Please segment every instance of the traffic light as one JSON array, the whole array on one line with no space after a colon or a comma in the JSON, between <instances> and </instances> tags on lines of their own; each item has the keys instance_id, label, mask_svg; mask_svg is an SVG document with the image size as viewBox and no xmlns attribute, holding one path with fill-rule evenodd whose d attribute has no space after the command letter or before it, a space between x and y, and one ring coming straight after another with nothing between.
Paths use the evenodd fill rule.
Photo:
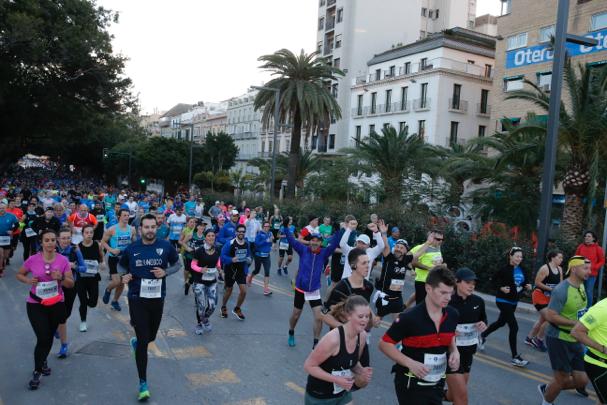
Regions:
<instances>
[{"instance_id":1,"label":"traffic light","mask_svg":"<svg viewBox=\"0 0 607 405\"><path fill-rule=\"evenodd\" d=\"M107 148L103 148L103 158L105 159L109 157L109 149Z\"/></svg>"},{"instance_id":2,"label":"traffic light","mask_svg":"<svg viewBox=\"0 0 607 405\"><path fill-rule=\"evenodd\" d=\"M144 180L146 179L142 178L140 180L140 184L144 185L146 181Z\"/></svg>"}]
</instances>

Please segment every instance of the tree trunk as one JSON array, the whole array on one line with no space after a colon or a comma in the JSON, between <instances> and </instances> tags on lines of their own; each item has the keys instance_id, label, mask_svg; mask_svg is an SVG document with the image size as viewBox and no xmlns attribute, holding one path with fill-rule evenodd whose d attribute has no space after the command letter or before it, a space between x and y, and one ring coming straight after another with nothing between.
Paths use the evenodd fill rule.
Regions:
<instances>
[{"instance_id":1,"label":"tree trunk","mask_svg":"<svg viewBox=\"0 0 607 405\"><path fill-rule=\"evenodd\" d=\"M562 219L560 229L562 238L566 241L573 243L578 240L582 232L584 213L584 206L583 199L579 196L575 194L566 194Z\"/></svg>"},{"instance_id":2,"label":"tree trunk","mask_svg":"<svg viewBox=\"0 0 607 405\"><path fill-rule=\"evenodd\" d=\"M291 135L291 141L288 165L288 180L286 196L288 198L295 198L295 194L296 178L298 169L300 149L302 122L300 113L298 108L295 108L293 115L293 129Z\"/></svg>"}]
</instances>

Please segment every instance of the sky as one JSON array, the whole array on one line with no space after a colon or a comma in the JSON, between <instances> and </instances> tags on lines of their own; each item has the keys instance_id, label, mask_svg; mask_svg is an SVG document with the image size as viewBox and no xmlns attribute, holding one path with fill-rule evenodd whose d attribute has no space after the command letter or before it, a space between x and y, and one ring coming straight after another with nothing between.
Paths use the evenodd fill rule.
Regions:
<instances>
[{"instance_id":1,"label":"sky","mask_svg":"<svg viewBox=\"0 0 607 405\"><path fill-rule=\"evenodd\" d=\"M245 93L250 85L258 85L269 79L268 74L260 71L258 57L285 48L298 52L303 49L307 52L314 51L317 29L318 0L97 0L97 5L119 12L119 22L109 27L113 38L114 51L128 57L125 74L133 80L135 94L139 96L142 113L168 110L177 103L216 102L225 100ZM499 15L500 0L477 0L477 15L490 14Z\"/></svg>"}]
</instances>

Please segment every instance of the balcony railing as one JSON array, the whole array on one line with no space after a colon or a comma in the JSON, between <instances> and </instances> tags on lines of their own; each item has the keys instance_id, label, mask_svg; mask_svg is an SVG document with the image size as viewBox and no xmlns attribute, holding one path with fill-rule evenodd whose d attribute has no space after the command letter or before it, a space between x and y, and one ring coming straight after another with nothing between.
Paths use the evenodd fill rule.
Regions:
<instances>
[{"instance_id":1,"label":"balcony railing","mask_svg":"<svg viewBox=\"0 0 607 405\"><path fill-rule=\"evenodd\" d=\"M448 107L449 111L454 112L462 113L466 113L468 109L468 101L460 99L454 99L450 98L449 101Z\"/></svg>"},{"instance_id":2,"label":"balcony railing","mask_svg":"<svg viewBox=\"0 0 607 405\"><path fill-rule=\"evenodd\" d=\"M485 117L489 117L491 114L491 106L487 104L479 103L477 103L477 105L476 112L478 116Z\"/></svg>"},{"instance_id":3,"label":"balcony railing","mask_svg":"<svg viewBox=\"0 0 607 405\"><path fill-rule=\"evenodd\" d=\"M430 98L427 98L423 99L418 99L414 100L413 107L414 111L425 111L430 110L430 102L431 102Z\"/></svg>"},{"instance_id":4,"label":"balcony railing","mask_svg":"<svg viewBox=\"0 0 607 405\"><path fill-rule=\"evenodd\" d=\"M331 41L331 43L325 43L323 51L323 55L328 55L332 54L332 50L333 50L334 45Z\"/></svg>"}]
</instances>

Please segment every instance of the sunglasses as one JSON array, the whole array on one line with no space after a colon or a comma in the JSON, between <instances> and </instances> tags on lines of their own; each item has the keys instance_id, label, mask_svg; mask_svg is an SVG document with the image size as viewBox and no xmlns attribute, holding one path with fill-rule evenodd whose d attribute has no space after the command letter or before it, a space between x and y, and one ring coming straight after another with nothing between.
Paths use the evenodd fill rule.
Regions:
<instances>
[{"instance_id":1,"label":"sunglasses","mask_svg":"<svg viewBox=\"0 0 607 405\"><path fill-rule=\"evenodd\" d=\"M244 231L236 231L236 233L241 234L242 233L243 234L246 232Z\"/></svg>"},{"instance_id":2,"label":"sunglasses","mask_svg":"<svg viewBox=\"0 0 607 405\"><path fill-rule=\"evenodd\" d=\"M437 237L433 238L437 241L443 241L443 238L435 238Z\"/></svg>"}]
</instances>

